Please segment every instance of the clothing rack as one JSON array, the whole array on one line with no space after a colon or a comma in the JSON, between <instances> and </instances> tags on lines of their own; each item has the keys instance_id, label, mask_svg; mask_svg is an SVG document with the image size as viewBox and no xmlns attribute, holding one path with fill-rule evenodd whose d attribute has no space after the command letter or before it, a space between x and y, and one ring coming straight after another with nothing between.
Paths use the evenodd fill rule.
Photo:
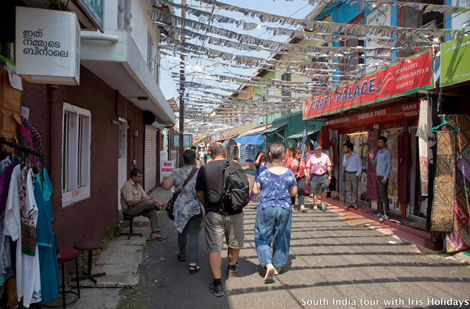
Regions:
<instances>
[{"instance_id":1,"label":"clothing rack","mask_svg":"<svg viewBox=\"0 0 470 309\"><path fill-rule=\"evenodd\" d=\"M2 137L0 139L0 144L3 144L11 147L25 153L33 155L42 159L43 158L42 154L36 151L31 150L29 147L22 146L22 145L6 141L6 139Z\"/></svg>"}]
</instances>

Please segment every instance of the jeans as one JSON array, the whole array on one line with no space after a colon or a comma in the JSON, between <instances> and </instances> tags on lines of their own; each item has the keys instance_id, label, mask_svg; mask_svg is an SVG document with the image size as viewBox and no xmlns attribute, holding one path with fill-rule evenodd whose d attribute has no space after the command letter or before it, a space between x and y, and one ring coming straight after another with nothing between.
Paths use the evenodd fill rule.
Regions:
<instances>
[{"instance_id":1,"label":"jeans","mask_svg":"<svg viewBox=\"0 0 470 309\"><path fill-rule=\"evenodd\" d=\"M289 252L291 234L292 220L292 212L281 207L268 207L257 212L255 227L255 241L259 262L264 267L270 263L277 267L282 267L287 263ZM271 248L271 242L272 244L272 251Z\"/></svg>"},{"instance_id":2,"label":"jeans","mask_svg":"<svg viewBox=\"0 0 470 309\"><path fill-rule=\"evenodd\" d=\"M298 188L298 195L299 205L306 205L304 204L305 194L305 176L304 176L299 179L298 180L297 184ZM291 197L291 204L294 205L295 205L295 196L293 197Z\"/></svg>"},{"instance_id":3,"label":"jeans","mask_svg":"<svg viewBox=\"0 0 470 309\"><path fill-rule=\"evenodd\" d=\"M387 190L388 184L388 178L386 184L382 184L383 176L377 176L376 184L377 188L378 200L377 198L378 208L379 212L388 216L389 216L389 202Z\"/></svg>"},{"instance_id":4,"label":"jeans","mask_svg":"<svg viewBox=\"0 0 470 309\"><path fill-rule=\"evenodd\" d=\"M196 264L198 249L199 231L201 226L202 214L197 215L192 217L187 223L182 232L178 234L178 243L179 247L180 255L185 256L186 254L186 247L188 239L188 233L189 235L189 264Z\"/></svg>"}]
</instances>

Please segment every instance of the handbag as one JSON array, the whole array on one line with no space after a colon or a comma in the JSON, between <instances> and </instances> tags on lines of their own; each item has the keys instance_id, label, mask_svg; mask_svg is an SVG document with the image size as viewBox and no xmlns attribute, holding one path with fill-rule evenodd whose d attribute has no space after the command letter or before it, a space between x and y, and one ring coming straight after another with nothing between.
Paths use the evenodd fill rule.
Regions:
<instances>
[{"instance_id":1,"label":"handbag","mask_svg":"<svg viewBox=\"0 0 470 309\"><path fill-rule=\"evenodd\" d=\"M176 201L177 198L182 191L182 190L195 174L198 170L198 168L197 167L193 167L193 168L183 184L183 185L174 192L173 195L167 203L165 210L167 214L168 217L172 220L174 220L174 205Z\"/></svg>"}]
</instances>

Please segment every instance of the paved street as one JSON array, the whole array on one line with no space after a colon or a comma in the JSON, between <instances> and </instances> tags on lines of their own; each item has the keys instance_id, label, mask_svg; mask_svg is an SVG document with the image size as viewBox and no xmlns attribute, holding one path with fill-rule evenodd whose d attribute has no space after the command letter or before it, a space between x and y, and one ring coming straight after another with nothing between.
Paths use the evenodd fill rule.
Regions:
<instances>
[{"instance_id":1,"label":"paved street","mask_svg":"<svg viewBox=\"0 0 470 309\"><path fill-rule=\"evenodd\" d=\"M169 240L161 242L150 242L144 252L144 259L139 269L144 281L132 291L138 295L143 308L287 308L307 306L317 308L350 307L365 308L370 307L387 308L412 307L443 308L446 301L457 305L449 308L470 308L470 297L468 290L470 279L470 267L455 260L420 253L414 245L406 243L397 238L369 228L352 216L341 216L331 211L323 212L311 210L305 214L294 211L291 246L289 261L273 284L265 285L263 281L264 271L259 267L254 242L254 225L256 214L255 204L250 203L245 209L245 246L241 253L238 277L225 282L225 296L218 298L213 296L208 287L212 279L207 260L203 229L200 234L199 253L198 261L202 269L197 275L189 275L187 262L183 264L176 259L177 243L177 233L171 221L165 217L162 224ZM227 266L227 260L223 251L223 275Z\"/></svg>"}]
</instances>

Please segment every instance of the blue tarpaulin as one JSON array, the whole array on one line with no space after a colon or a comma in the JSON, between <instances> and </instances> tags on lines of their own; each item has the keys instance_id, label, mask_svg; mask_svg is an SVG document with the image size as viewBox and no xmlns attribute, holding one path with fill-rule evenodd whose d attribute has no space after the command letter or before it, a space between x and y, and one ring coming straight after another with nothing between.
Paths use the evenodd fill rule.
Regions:
<instances>
[{"instance_id":1,"label":"blue tarpaulin","mask_svg":"<svg viewBox=\"0 0 470 309\"><path fill-rule=\"evenodd\" d=\"M255 135L250 135L238 137L239 138L234 138L234 142L235 141L238 143L246 145L262 145L265 141L265 136L261 134L253 134Z\"/></svg>"}]
</instances>

